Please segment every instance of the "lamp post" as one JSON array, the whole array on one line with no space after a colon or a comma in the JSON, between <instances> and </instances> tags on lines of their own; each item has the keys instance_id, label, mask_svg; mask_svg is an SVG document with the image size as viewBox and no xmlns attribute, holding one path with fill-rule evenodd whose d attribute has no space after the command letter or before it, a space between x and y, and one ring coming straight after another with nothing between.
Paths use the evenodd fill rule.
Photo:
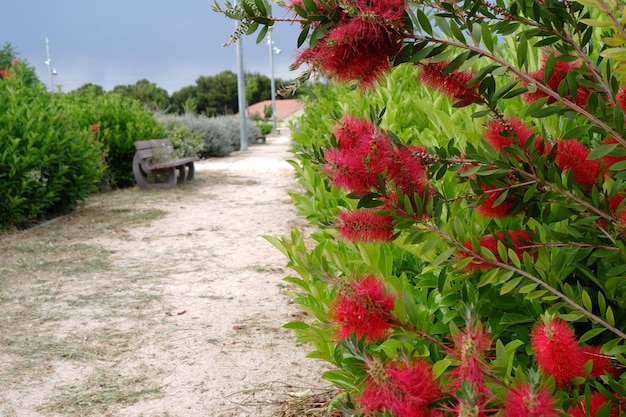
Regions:
<instances>
[{"instance_id":1,"label":"lamp post","mask_svg":"<svg viewBox=\"0 0 626 417\"><path fill-rule=\"evenodd\" d=\"M238 103L240 118L240 150L245 152L248 148L247 125L247 109L245 93L245 79L243 59L243 49L242 40L240 37L236 42L236 51L238 74L237 72L238 88ZM235 30L239 29L239 22L235 21ZM235 1L235 5L239 2Z\"/></svg>"},{"instance_id":2,"label":"lamp post","mask_svg":"<svg viewBox=\"0 0 626 417\"><path fill-rule=\"evenodd\" d=\"M50 56L49 41L48 36L45 37L46 53L46 59L44 62L47 67L48 67L49 79L49 83L50 91L52 92L54 91L53 76L57 76L57 72L56 69L52 68L51 65L52 62Z\"/></svg>"},{"instance_id":3,"label":"lamp post","mask_svg":"<svg viewBox=\"0 0 626 417\"><path fill-rule=\"evenodd\" d=\"M274 70L274 53L280 54L281 50L273 45L272 36L272 26L268 30L268 42L270 59L271 75L271 93L272 107L273 129L273 134L276 135L277 133L277 122L276 99L276 92Z\"/></svg>"}]
</instances>

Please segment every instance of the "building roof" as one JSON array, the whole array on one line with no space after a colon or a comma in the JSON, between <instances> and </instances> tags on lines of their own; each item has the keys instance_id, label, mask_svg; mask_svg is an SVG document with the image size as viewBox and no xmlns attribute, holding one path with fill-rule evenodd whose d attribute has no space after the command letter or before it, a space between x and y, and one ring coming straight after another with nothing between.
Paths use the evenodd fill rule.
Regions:
<instances>
[{"instance_id":1,"label":"building roof","mask_svg":"<svg viewBox=\"0 0 626 417\"><path fill-rule=\"evenodd\" d=\"M283 121L300 112L304 107L305 103L297 99L276 99L276 111L277 121ZM249 106L247 111L248 117L257 114L262 118L264 117L266 108L271 108L272 104L271 100L265 100Z\"/></svg>"}]
</instances>

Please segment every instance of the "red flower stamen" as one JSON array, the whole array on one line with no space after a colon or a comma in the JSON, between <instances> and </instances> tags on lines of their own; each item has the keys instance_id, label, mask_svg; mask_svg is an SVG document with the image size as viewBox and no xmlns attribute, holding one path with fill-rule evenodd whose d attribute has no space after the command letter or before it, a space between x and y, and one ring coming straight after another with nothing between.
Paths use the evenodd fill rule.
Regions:
<instances>
[{"instance_id":1,"label":"red flower stamen","mask_svg":"<svg viewBox=\"0 0 626 417\"><path fill-rule=\"evenodd\" d=\"M391 312L395 304L394 297L384 294L382 282L373 276L367 276L361 280L351 284L345 290L340 290L334 301L332 317L333 321L341 325L337 335L341 339L347 338L354 332L360 339L364 334L369 342L381 339L387 336L390 329Z\"/></svg>"},{"instance_id":2,"label":"red flower stamen","mask_svg":"<svg viewBox=\"0 0 626 417\"><path fill-rule=\"evenodd\" d=\"M600 161L588 159L590 152L588 148L576 139L559 140L556 145L556 151L555 162L562 170L571 170L574 174L574 179L577 183L591 185L597 182L600 171Z\"/></svg>"},{"instance_id":3,"label":"red flower stamen","mask_svg":"<svg viewBox=\"0 0 626 417\"><path fill-rule=\"evenodd\" d=\"M536 389L527 384L520 384L512 388L508 391L506 400L504 404L504 412L501 417L556 417L559 415L555 408L556 401L545 389L541 388Z\"/></svg>"},{"instance_id":4,"label":"red flower stamen","mask_svg":"<svg viewBox=\"0 0 626 417\"><path fill-rule=\"evenodd\" d=\"M447 65L446 61L433 63L424 64L419 78L421 82L430 88L456 101L455 105L460 107L469 105L475 103L479 103L482 101L478 93L478 86L468 87L468 84L474 74L469 71L462 71L456 70L446 74L443 72Z\"/></svg>"},{"instance_id":5,"label":"red flower stamen","mask_svg":"<svg viewBox=\"0 0 626 417\"><path fill-rule=\"evenodd\" d=\"M582 348L578 344L574 330L564 321L557 318L548 318L541 321L539 325L535 326L531 334L531 343L535 356L535 360L540 370L546 374L554 377L556 383L561 386L567 385L573 377L583 376L583 368L586 361Z\"/></svg>"}]
</instances>

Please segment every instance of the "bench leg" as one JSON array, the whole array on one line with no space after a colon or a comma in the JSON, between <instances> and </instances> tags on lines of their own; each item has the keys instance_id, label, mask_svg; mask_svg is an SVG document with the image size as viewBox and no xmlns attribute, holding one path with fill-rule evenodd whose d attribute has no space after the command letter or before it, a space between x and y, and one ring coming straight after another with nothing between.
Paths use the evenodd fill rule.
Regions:
<instances>
[{"instance_id":1,"label":"bench leg","mask_svg":"<svg viewBox=\"0 0 626 417\"><path fill-rule=\"evenodd\" d=\"M191 162L187 164L187 173L186 180L188 180L186 181L193 180L195 171L194 164L195 163Z\"/></svg>"}]
</instances>

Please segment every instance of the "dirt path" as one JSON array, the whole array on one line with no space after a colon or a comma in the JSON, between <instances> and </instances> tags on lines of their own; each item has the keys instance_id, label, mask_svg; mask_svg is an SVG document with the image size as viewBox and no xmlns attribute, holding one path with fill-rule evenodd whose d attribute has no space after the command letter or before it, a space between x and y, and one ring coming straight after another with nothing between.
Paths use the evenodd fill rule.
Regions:
<instances>
[{"instance_id":1,"label":"dirt path","mask_svg":"<svg viewBox=\"0 0 626 417\"><path fill-rule=\"evenodd\" d=\"M263 235L283 236L298 222L286 191L295 187L292 169L287 162L289 136L278 136L230 157L198 162L195 183L172 190L145 192L133 189L96 197L74 214L31 232L0 238L0 249L7 253L0 266L0 310L0 334L5 334L0 347L0 380L4 374L9 381L0 393L0 417L100 415L156 417L229 416L264 416L281 415L284 403L322 390L328 385L319 379L324 364L305 358L309 347L294 344L295 335L280 326L299 317L299 311L284 294L285 260L282 254L263 239ZM36 355L28 351L36 337L41 338ZM107 400L106 390L117 393L116 398ZM29 279L24 279L23 267L30 270ZM75 348L75 355L58 353ZM28 362L31 354L39 365Z\"/></svg>"}]
</instances>

